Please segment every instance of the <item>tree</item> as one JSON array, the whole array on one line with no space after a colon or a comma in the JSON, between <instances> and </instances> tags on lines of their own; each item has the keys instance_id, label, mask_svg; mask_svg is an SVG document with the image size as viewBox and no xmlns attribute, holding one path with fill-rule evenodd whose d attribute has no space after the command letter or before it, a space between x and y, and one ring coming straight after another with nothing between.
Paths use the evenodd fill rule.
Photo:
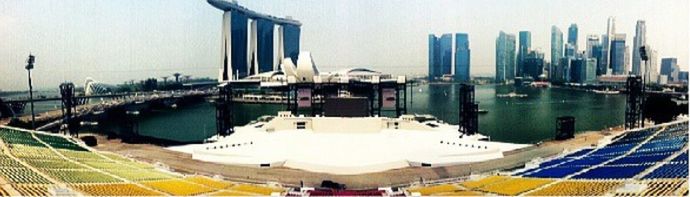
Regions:
<instances>
[{"instance_id":1,"label":"tree","mask_svg":"<svg viewBox=\"0 0 690 197\"><path fill-rule=\"evenodd\" d=\"M173 75L175 78L175 82L178 83L179 83L179 77L183 74L178 73L174 73Z\"/></svg>"}]
</instances>

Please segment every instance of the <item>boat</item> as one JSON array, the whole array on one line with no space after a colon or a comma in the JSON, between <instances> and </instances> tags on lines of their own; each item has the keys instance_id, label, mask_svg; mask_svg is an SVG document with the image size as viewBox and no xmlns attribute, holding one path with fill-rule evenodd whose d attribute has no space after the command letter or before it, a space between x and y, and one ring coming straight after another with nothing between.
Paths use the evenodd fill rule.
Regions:
<instances>
[{"instance_id":1,"label":"boat","mask_svg":"<svg viewBox=\"0 0 690 197\"><path fill-rule=\"evenodd\" d=\"M619 91L612 90L606 89L604 90L593 90L593 92L598 94L613 95L618 94L621 92Z\"/></svg>"},{"instance_id":2,"label":"boat","mask_svg":"<svg viewBox=\"0 0 690 197\"><path fill-rule=\"evenodd\" d=\"M488 113L488 110L482 109L478 109L477 113L478 112L480 114L484 114Z\"/></svg>"},{"instance_id":3,"label":"boat","mask_svg":"<svg viewBox=\"0 0 690 197\"><path fill-rule=\"evenodd\" d=\"M509 92L511 93L503 94L496 94L497 97L502 98L506 97L509 98L516 98L514 97L521 98L529 96L526 94L519 94L515 92Z\"/></svg>"},{"instance_id":4,"label":"boat","mask_svg":"<svg viewBox=\"0 0 690 197\"><path fill-rule=\"evenodd\" d=\"M530 82L530 87L545 88L547 88L551 86L552 85L548 82L544 81L535 81L531 83Z\"/></svg>"}]
</instances>

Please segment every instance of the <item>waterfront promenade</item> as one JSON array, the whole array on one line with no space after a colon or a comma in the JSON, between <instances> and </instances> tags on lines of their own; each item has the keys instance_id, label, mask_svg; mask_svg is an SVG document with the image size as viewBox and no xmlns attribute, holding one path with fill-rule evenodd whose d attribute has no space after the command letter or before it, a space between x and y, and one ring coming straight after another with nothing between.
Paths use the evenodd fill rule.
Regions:
<instances>
[{"instance_id":1,"label":"waterfront promenade","mask_svg":"<svg viewBox=\"0 0 690 197\"><path fill-rule=\"evenodd\" d=\"M91 114L100 111L106 111L111 109L128 105L148 103L168 99L182 99L188 97L206 97L212 95L213 91L201 91L191 90L189 91L155 92L148 92L132 94L130 96L120 97L114 99L104 100L100 102L93 102L82 105L76 106L76 110L72 111L75 118L76 118ZM63 115L63 111L59 109L57 110L53 110L36 114L37 131L40 130L52 127L59 124ZM28 114L17 118L21 124L31 125L31 115ZM6 125L10 123L10 118L0 119L0 125Z\"/></svg>"}]
</instances>

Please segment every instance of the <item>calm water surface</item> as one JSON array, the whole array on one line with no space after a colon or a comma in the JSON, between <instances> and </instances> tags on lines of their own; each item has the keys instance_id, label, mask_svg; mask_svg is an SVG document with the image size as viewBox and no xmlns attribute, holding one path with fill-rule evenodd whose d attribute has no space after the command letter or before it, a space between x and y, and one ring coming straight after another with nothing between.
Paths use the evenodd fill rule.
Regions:
<instances>
[{"instance_id":1,"label":"calm water surface","mask_svg":"<svg viewBox=\"0 0 690 197\"><path fill-rule=\"evenodd\" d=\"M480 109L488 110L488 113L479 115L480 133L490 136L493 141L500 141L522 143L533 143L554 138L555 133L556 117L569 115L576 117L576 131L598 130L609 127L623 124L624 120L625 100L625 95L602 95L589 92L558 88L544 88L516 87L508 85L483 85L476 87L475 98L479 103ZM140 120L139 130L141 134L161 138L180 141L190 141L199 140L211 135L215 132L215 110L211 103L199 103L178 108L155 111ZM430 84L413 87L411 99L408 103L408 113L431 114L447 122L456 124L458 120L458 98L457 94L458 84ZM263 115L275 115L278 111L286 109L284 105L252 104L235 104L236 119L239 124L244 124ZM523 98L499 98L494 95L514 92L529 95Z\"/></svg>"}]
</instances>

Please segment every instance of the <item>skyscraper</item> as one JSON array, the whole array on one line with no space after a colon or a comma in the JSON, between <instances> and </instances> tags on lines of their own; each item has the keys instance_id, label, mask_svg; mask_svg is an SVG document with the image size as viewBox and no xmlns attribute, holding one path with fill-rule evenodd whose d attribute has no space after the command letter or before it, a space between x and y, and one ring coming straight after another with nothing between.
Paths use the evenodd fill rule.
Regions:
<instances>
[{"instance_id":1,"label":"skyscraper","mask_svg":"<svg viewBox=\"0 0 690 197\"><path fill-rule=\"evenodd\" d=\"M563 55L563 35L559 28L555 26L552 26L551 31L551 59L550 64L551 68L549 70L549 78L554 78L552 77L556 75L555 72L557 69L558 71L560 57L561 58Z\"/></svg>"},{"instance_id":2,"label":"skyscraper","mask_svg":"<svg viewBox=\"0 0 690 197\"><path fill-rule=\"evenodd\" d=\"M451 74L452 58L452 34L444 34L439 38L432 34L429 34L429 80L434 80L446 74Z\"/></svg>"},{"instance_id":3,"label":"skyscraper","mask_svg":"<svg viewBox=\"0 0 690 197\"><path fill-rule=\"evenodd\" d=\"M568 42L574 49L574 54L570 54L572 55L574 55L577 53L578 49L577 38L578 40L578 29L577 25L573 23L570 26L568 29Z\"/></svg>"},{"instance_id":4,"label":"skyscraper","mask_svg":"<svg viewBox=\"0 0 690 197\"><path fill-rule=\"evenodd\" d=\"M428 37L428 57L429 61L428 68L428 80L431 81L438 77L440 72L440 57L438 39L435 35L431 34Z\"/></svg>"},{"instance_id":5,"label":"skyscraper","mask_svg":"<svg viewBox=\"0 0 690 197\"><path fill-rule=\"evenodd\" d=\"M519 34L519 46L517 62L516 76L521 77L524 75L524 61L531 48L531 32L527 31L520 31Z\"/></svg>"},{"instance_id":6,"label":"skyscraper","mask_svg":"<svg viewBox=\"0 0 690 197\"><path fill-rule=\"evenodd\" d=\"M452 49L453 41L453 35L451 34L444 34L440 37L439 42L439 48L441 64L440 63L441 68L441 72L440 75L442 76L447 74L451 74L453 57L452 52L453 54L453 47Z\"/></svg>"},{"instance_id":7,"label":"skyscraper","mask_svg":"<svg viewBox=\"0 0 690 197\"><path fill-rule=\"evenodd\" d=\"M529 51L524 60L524 76L533 78L534 80L539 79L543 73L545 61L544 63L544 54L538 51Z\"/></svg>"},{"instance_id":8,"label":"skyscraper","mask_svg":"<svg viewBox=\"0 0 690 197\"><path fill-rule=\"evenodd\" d=\"M286 24L282 26L284 44L283 48L284 52L284 58L290 57L294 65L298 64L297 63L297 59L299 54L300 48L300 30L299 26Z\"/></svg>"},{"instance_id":9,"label":"skyscraper","mask_svg":"<svg viewBox=\"0 0 690 197\"><path fill-rule=\"evenodd\" d=\"M570 61L572 62L570 72L570 82L584 84L594 83L596 80L596 60L593 58L577 58Z\"/></svg>"},{"instance_id":10,"label":"skyscraper","mask_svg":"<svg viewBox=\"0 0 690 197\"><path fill-rule=\"evenodd\" d=\"M589 58L593 58L594 57L593 50L594 52L594 47L601 44L599 36L591 34L587 36L585 53L585 57Z\"/></svg>"},{"instance_id":11,"label":"skyscraper","mask_svg":"<svg viewBox=\"0 0 690 197\"><path fill-rule=\"evenodd\" d=\"M601 44L597 44L599 45L594 45L592 48L592 58L593 58L597 61L596 70L596 76L604 75L607 74L608 69L604 60L608 58L604 57L606 56L606 51L604 50L604 46Z\"/></svg>"},{"instance_id":12,"label":"skyscraper","mask_svg":"<svg viewBox=\"0 0 690 197\"><path fill-rule=\"evenodd\" d=\"M515 78L516 50L516 42L515 35L511 34L506 34L505 32L501 31L496 41L496 83L502 83L511 82Z\"/></svg>"},{"instance_id":13,"label":"skyscraper","mask_svg":"<svg viewBox=\"0 0 690 197\"><path fill-rule=\"evenodd\" d=\"M661 65L660 74L668 77L668 81L674 81L678 79L677 73L678 73L680 69L678 65L677 64L677 58L669 57L671 58L662 58L661 61Z\"/></svg>"},{"instance_id":14,"label":"skyscraper","mask_svg":"<svg viewBox=\"0 0 690 197\"><path fill-rule=\"evenodd\" d=\"M633 40L632 61L632 74L640 76L644 74L645 72L645 68L641 61L640 53L639 48L646 45L646 25L644 20L638 20L636 26L636 33Z\"/></svg>"},{"instance_id":15,"label":"skyscraper","mask_svg":"<svg viewBox=\"0 0 690 197\"><path fill-rule=\"evenodd\" d=\"M607 30L606 35L602 36L603 40L602 44L604 52L604 65L605 65L607 69L607 74L612 74L608 72L609 69L612 69L610 57L611 55L611 49L610 51L611 45L611 41L615 33L615 18L613 17L609 17L607 21Z\"/></svg>"},{"instance_id":16,"label":"skyscraper","mask_svg":"<svg viewBox=\"0 0 690 197\"><path fill-rule=\"evenodd\" d=\"M658 69L659 65L658 60L658 52L652 48L651 47L648 51L649 60L649 78L647 81L651 83L656 83L658 80L659 76Z\"/></svg>"},{"instance_id":17,"label":"skyscraper","mask_svg":"<svg viewBox=\"0 0 690 197\"><path fill-rule=\"evenodd\" d=\"M468 34L464 33L455 33L456 38L455 58L455 71L454 75L456 81L465 82L470 81L470 52L469 45Z\"/></svg>"},{"instance_id":18,"label":"skyscraper","mask_svg":"<svg viewBox=\"0 0 690 197\"><path fill-rule=\"evenodd\" d=\"M622 75L626 74L626 49L627 47L625 41L626 34L615 34L611 40L610 53L610 58L609 56L612 72L612 74L617 75Z\"/></svg>"}]
</instances>

